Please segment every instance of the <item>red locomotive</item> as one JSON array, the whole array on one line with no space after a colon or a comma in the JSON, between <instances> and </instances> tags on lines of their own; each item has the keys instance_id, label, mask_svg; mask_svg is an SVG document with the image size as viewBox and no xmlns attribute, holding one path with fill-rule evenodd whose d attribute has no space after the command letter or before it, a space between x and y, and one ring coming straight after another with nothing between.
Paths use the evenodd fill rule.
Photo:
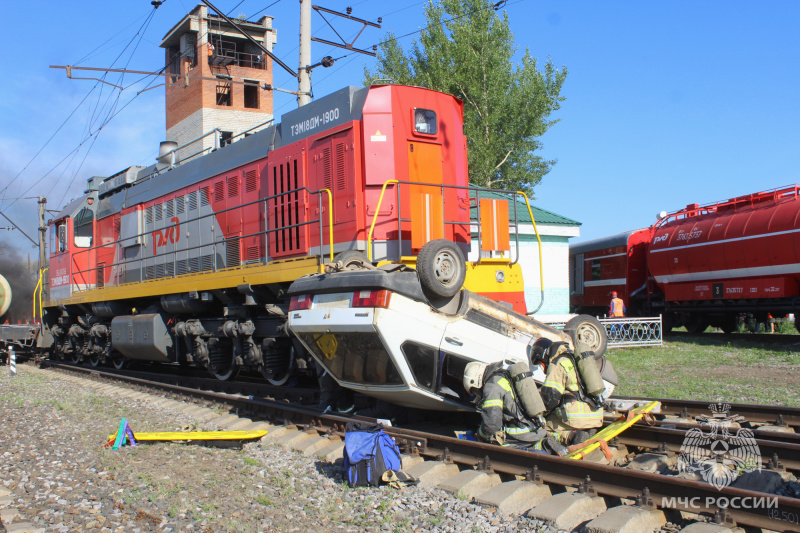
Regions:
<instances>
[{"instance_id":1,"label":"red locomotive","mask_svg":"<svg viewBox=\"0 0 800 533\"><path fill-rule=\"evenodd\" d=\"M617 291L628 305L629 314L644 315L663 314L665 332L682 324L691 332L700 332L710 325L730 332L736 329L739 314L750 313L763 322L769 314L777 316L800 311L800 186L796 185L739 197L707 205L690 204L684 209L663 216L652 227L570 246L571 284L571 305L574 310L599 314L606 312L611 291Z\"/></svg>"},{"instance_id":2,"label":"red locomotive","mask_svg":"<svg viewBox=\"0 0 800 533\"><path fill-rule=\"evenodd\" d=\"M151 168L131 167L103 180L93 179L84 196L71 202L50 223L49 282L44 298L44 331L56 356L98 365L108 360L121 368L130 359L194 364L225 380L243 368L261 372L271 383L284 384L297 363L284 320L289 306L284 292L297 277L319 272L334 254L362 252L373 263L388 260L414 264L416 255L427 242L449 240L452 246L441 258L449 281L461 283L479 268L447 263L469 248L471 206L461 102L452 96L422 88L386 85L367 88L346 88L282 116L282 122L176 166L174 145ZM525 309L519 267L509 260L487 266L491 281L472 288ZM503 269L516 275L498 276Z\"/></svg>"}]
</instances>

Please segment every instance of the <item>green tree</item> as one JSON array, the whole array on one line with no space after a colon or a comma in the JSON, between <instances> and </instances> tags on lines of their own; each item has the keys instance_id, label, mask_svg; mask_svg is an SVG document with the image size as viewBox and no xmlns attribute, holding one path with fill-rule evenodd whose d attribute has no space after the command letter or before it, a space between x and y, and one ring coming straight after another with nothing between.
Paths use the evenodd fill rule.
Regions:
<instances>
[{"instance_id":1,"label":"green tree","mask_svg":"<svg viewBox=\"0 0 800 533\"><path fill-rule=\"evenodd\" d=\"M538 138L559 120L549 120L551 112L558 110L564 98L559 95L567 73L566 67L557 70L549 59L541 71L527 49L519 64L511 62L516 49L507 14L499 16L490 0L437 0L426 6L427 24L407 54L391 33L381 44L376 70L365 69L365 82L368 86L375 79L389 79L397 83L423 86L457 96L464 102L464 132L468 139L470 182L475 185L494 188L531 191L556 162L536 155L542 146Z\"/></svg>"}]
</instances>

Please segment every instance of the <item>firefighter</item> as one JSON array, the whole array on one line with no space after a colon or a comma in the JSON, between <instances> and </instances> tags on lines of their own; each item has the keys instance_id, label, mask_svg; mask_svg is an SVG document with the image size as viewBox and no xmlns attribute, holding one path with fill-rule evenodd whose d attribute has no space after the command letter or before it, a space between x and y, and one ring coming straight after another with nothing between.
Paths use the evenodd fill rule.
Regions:
<instances>
[{"instance_id":1,"label":"firefighter","mask_svg":"<svg viewBox=\"0 0 800 533\"><path fill-rule=\"evenodd\" d=\"M479 362L467 363L463 380L465 390L470 395L475 395L475 400L481 411L481 422L477 434L478 440L503 445L516 445L541 450L547 435L546 430L540 425L526 417L518 403L514 388L506 373L498 370L497 365L489 365Z\"/></svg>"},{"instance_id":2,"label":"firefighter","mask_svg":"<svg viewBox=\"0 0 800 533\"><path fill-rule=\"evenodd\" d=\"M586 394L575 361L574 355L570 352L566 343L555 343L539 354L532 353L532 364L543 363L546 367L546 376L540 391L547 413L546 420L548 433L555 437L560 444L567 446L578 444L583 442L593 435L603 422L603 407Z\"/></svg>"}]
</instances>

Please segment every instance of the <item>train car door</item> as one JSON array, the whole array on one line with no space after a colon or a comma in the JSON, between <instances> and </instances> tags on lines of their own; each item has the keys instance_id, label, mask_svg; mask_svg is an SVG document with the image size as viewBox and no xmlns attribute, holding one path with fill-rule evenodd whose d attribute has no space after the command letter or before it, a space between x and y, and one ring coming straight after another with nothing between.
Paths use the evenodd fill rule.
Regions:
<instances>
[{"instance_id":1,"label":"train car door","mask_svg":"<svg viewBox=\"0 0 800 533\"><path fill-rule=\"evenodd\" d=\"M68 298L71 292L70 286L71 270L69 248L68 244L71 234L71 221L68 217L51 223L50 227L49 274L50 279L49 284L49 298L52 300L58 300Z\"/></svg>"},{"instance_id":2,"label":"train car door","mask_svg":"<svg viewBox=\"0 0 800 533\"><path fill-rule=\"evenodd\" d=\"M75 216L73 223L73 232L71 260L72 280L78 290L86 290L94 287L96 276L96 262L94 257L93 242L95 229L94 224L94 214L90 208L84 206Z\"/></svg>"},{"instance_id":3,"label":"train car door","mask_svg":"<svg viewBox=\"0 0 800 533\"><path fill-rule=\"evenodd\" d=\"M444 238L444 210L442 189L434 186L413 185L409 186L409 195L411 218L411 244L413 251L417 252L426 243L432 240ZM408 142L409 181L421 183L430 183L443 184L442 146L437 144L418 142Z\"/></svg>"}]
</instances>

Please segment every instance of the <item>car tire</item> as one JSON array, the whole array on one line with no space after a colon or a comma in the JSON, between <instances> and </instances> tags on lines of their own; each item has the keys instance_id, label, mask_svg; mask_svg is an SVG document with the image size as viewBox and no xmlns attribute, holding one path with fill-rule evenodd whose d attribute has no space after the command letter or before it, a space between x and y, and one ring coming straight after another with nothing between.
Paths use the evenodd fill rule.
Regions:
<instances>
[{"instance_id":1,"label":"car tire","mask_svg":"<svg viewBox=\"0 0 800 533\"><path fill-rule=\"evenodd\" d=\"M587 315L578 315L567 322L563 331L569 334L577 351L579 342L589 347L585 351L593 351L598 359L605 353L607 346L607 336L605 327L600 322L597 318Z\"/></svg>"},{"instance_id":2,"label":"car tire","mask_svg":"<svg viewBox=\"0 0 800 533\"><path fill-rule=\"evenodd\" d=\"M463 254L456 244L446 239L437 239L427 243L421 248L417 258L417 269L423 289L430 295L440 298L449 298L455 296L463 286L466 275L466 264Z\"/></svg>"}]
</instances>

